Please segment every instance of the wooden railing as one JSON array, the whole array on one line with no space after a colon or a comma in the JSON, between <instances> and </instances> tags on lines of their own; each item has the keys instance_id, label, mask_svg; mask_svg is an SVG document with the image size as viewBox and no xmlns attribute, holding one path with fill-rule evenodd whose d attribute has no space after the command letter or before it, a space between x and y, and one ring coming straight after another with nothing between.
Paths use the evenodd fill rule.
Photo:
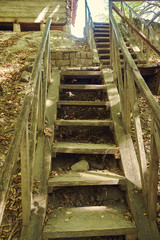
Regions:
<instances>
[{"instance_id":1,"label":"wooden railing","mask_svg":"<svg viewBox=\"0 0 160 240\"><path fill-rule=\"evenodd\" d=\"M94 58L93 62L98 64L100 63L98 54L95 41L94 34L94 25L91 14L90 10L88 6L87 0L85 0L85 36L86 40L88 43L93 54L93 58Z\"/></svg>"},{"instance_id":2,"label":"wooden railing","mask_svg":"<svg viewBox=\"0 0 160 240\"><path fill-rule=\"evenodd\" d=\"M112 6L112 1L110 1L110 28L111 34L110 38L111 50L111 60L113 68L114 80L115 84L117 84L119 91L121 106L122 116L122 120L123 124L126 134L131 134L131 119L132 119L134 127L137 157L139 161L140 172L141 176L143 196L148 210L148 214L151 221L156 221L157 199L158 175L158 171L160 155L160 107L156 101L150 90L145 82L132 57L126 46L118 26L114 17L113 18L112 9L117 13L117 8ZM145 99L151 111L152 120L151 139L150 154L149 171L147 168L146 154L145 154L142 131L139 112L137 92L137 87L141 94ZM120 49L123 56L124 60L123 70L120 63Z\"/></svg>"},{"instance_id":3,"label":"wooden railing","mask_svg":"<svg viewBox=\"0 0 160 240\"><path fill-rule=\"evenodd\" d=\"M152 27L151 24L160 14L160 11L156 14L155 15L148 23L137 14L126 2L121 2L121 11L123 12L124 16L126 15L125 12L123 5L124 5L128 8L129 12L129 19L131 23L135 26L134 22L136 18L137 19L139 20L141 32L144 34L145 32L145 27L146 29L147 34L146 38L150 41L153 42L156 47L160 50L159 40L157 36L156 36ZM142 39L141 42L140 47L142 52L144 52L144 43ZM129 36L131 32L132 30L129 26L129 34ZM148 52L149 48L147 48L147 62L148 60ZM134 14L134 20L133 18L132 14L133 16Z\"/></svg>"},{"instance_id":4,"label":"wooden railing","mask_svg":"<svg viewBox=\"0 0 160 240\"><path fill-rule=\"evenodd\" d=\"M113 1L110 1L110 4L112 4L112 9L116 12L129 28L131 30L137 35L135 36L138 36L141 42L141 48L143 52L143 45L144 43L151 48L154 52L160 56L160 51L159 47L158 47L152 44L151 39L150 41L149 36L145 36L143 32L138 29L130 20L130 19L127 18L122 11L119 10L116 5L111 2ZM156 44L159 46L158 43ZM152 32L153 34L153 31Z\"/></svg>"},{"instance_id":5,"label":"wooden railing","mask_svg":"<svg viewBox=\"0 0 160 240\"><path fill-rule=\"evenodd\" d=\"M50 64L50 32L51 18L49 18L46 23L41 42L35 62L33 68L29 85L26 91L26 94L23 103L22 108L17 120L13 136L8 153L6 157L5 164L2 174L0 177L0 223L2 219L9 190L17 160L20 155L21 159L21 170L22 192L22 220L23 226L27 226L29 224L31 211L31 200L33 185L33 175L34 161L36 153L36 146L39 136L43 135L44 128L45 124L45 110L47 89L47 85L50 80L50 71L51 73Z\"/></svg>"}]
</instances>

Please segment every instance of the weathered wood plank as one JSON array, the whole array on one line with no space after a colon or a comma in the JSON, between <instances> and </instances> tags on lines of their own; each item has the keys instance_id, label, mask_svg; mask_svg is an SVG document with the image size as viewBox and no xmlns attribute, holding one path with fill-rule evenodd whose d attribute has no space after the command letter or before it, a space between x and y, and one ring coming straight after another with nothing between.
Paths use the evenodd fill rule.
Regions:
<instances>
[{"instance_id":1,"label":"weathered wood plank","mask_svg":"<svg viewBox=\"0 0 160 240\"><path fill-rule=\"evenodd\" d=\"M126 181L124 177L119 175L110 173L111 172L96 171L89 171L87 172L69 172L64 174L60 174L57 176L49 179L48 182L48 187L71 186L76 186L95 185L126 185Z\"/></svg>"},{"instance_id":2,"label":"weathered wood plank","mask_svg":"<svg viewBox=\"0 0 160 240\"><path fill-rule=\"evenodd\" d=\"M54 211L51 217L44 228L43 235L44 238L52 238L75 237L99 236L108 236L132 234L136 234L136 228L134 224L130 221L126 220L123 214L125 213L126 209L122 206L119 208L115 206L98 206L94 207L88 207L74 208ZM57 216L56 219L52 216L53 214ZM68 216L66 212L72 213ZM68 221L65 219L69 219Z\"/></svg>"},{"instance_id":3,"label":"weathered wood plank","mask_svg":"<svg viewBox=\"0 0 160 240\"><path fill-rule=\"evenodd\" d=\"M123 169L124 171L125 177L136 185L140 187L141 187L140 171L138 162L134 148L130 135L125 134L121 118L117 115L120 111L120 99L118 94L117 87L113 84L107 84L108 80L108 75L110 79L111 77L112 71L109 69L103 69L104 81L106 83L106 87L109 100L110 101L111 115L114 122L115 136L117 141L117 145L120 147L120 151ZM112 77L113 79L113 74Z\"/></svg>"},{"instance_id":4,"label":"weathered wood plank","mask_svg":"<svg viewBox=\"0 0 160 240\"><path fill-rule=\"evenodd\" d=\"M68 77L66 78L71 77L75 77L82 78L82 77L87 79L91 77L92 75L94 78L102 76L101 75L101 71L84 71L80 70L82 71L63 71L62 73L62 77L61 75L62 79L64 77Z\"/></svg>"},{"instance_id":5,"label":"weathered wood plank","mask_svg":"<svg viewBox=\"0 0 160 240\"><path fill-rule=\"evenodd\" d=\"M31 211L31 190L30 173L29 154L29 150L28 131L28 121L26 125L26 130L23 137L21 147L21 173L22 191L22 222L23 226L27 226L29 224Z\"/></svg>"},{"instance_id":6,"label":"weathered wood plank","mask_svg":"<svg viewBox=\"0 0 160 240\"><path fill-rule=\"evenodd\" d=\"M120 102L116 86L113 84L107 84L107 91L110 102L111 108L111 114L115 124L115 133L118 145L120 147L121 159L125 177L129 180L127 186L127 199L131 210L133 214L136 225L138 229L138 236L140 240L151 240L149 239L159 240L159 235L157 227L155 222L150 222L146 213L145 205L144 200L141 192L134 192L135 185L141 187L140 171L137 158L135 152L132 140L130 135L125 134L124 130L122 126L122 120L116 115L119 111L119 102ZM103 70L106 75L104 75L104 80L105 78L107 82L107 73ZM107 70L110 71L112 70Z\"/></svg>"},{"instance_id":7,"label":"weathered wood plank","mask_svg":"<svg viewBox=\"0 0 160 240\"><path fill-rule=\"evenodd\" d=\"M140 192L134 191L135 187L134 184L128 181L127 190L128 188L127 194L128 192L128 200L129 206L131 210L135 220L138 231L138 239L141 240L159 240L160 238L160 237L157 226L155 221L149 221L148 214L147 216L147 211L145 207L144 199L142 197L142 193L143 192L139 191Z\"/></svg>"},{"instance_id":8,"label":"weathered wood plank","mask_svg":"<svg viewBox=\"0 0 160 240\"><path fill-rule=\"evenodd\" d=\"M109 126L113 127L114 126L114 122L113 121L108 119L108 120L82 120L76 119L78 120L67 120L59 119L61 120L56 120L55 123L55 125L62 126Z\"/></svg>"},{"instance_id":9,"label":"weathered wood plank","mask_svg":"<svg viewBox=\"0 0 160 240\"><path fill-rule=\"evenodd\" d=\"M129 87L130 102L131 104L132 113L134 125L134 129L136 138L137 151L140 169L142 183L143 195L144 193L144 198L146 201L147 203L147 186L148 174L146 157L145 152L141 125L139 113L138 101L137 97L135 84L133 75L129 66L127 66L127 79Z\"/></svg>"},{"instance_id":10,"label":"weathered wood plank","mask_svg":"<svg viewBox=\"0 0 160 240\"><path fill-rule=\"evenodd\" d=\"M98 106L96 107L103 106L101 107L107 106L105 107L109 108L109 103L108 101L104 102L106 101L99 101L101 102L97 101L73 101L67 100L69 101L65 100L61 100L56 103L59 105L67 105L72 106L70 105L79 106L87 106L85 107L90 106L96 106L94 107Z\"/></svg>"},{"instance_id":11,"label":"weathered wood plank","mask_svg":"<svg viewBox=\"0 0 160 240\"><path fill-rule=\"evenodd\" d=\"M151 154L150 153L151 158L149 164L149 173L148 192L148 207L149 217L150 221L156 221L157 213L157 203L158 199L157 198L158 182L158 178L159 162L159 156L158 151L160 151L159 148L159 142L156 142L156 140L154 136L157 129L154 128L154 121L152 118L151 140L151 150L150 148Z\"/></svg>"},{"instance_id":12,"label":"weathered wood plank","mask_svg":"<svg viewBox=\"0 0 160 240\"><path fill-rule=\"evenodd\" d=\"M63 153L76 153L93 154L118 154L119 152L119 151L114 144L100 144L84 143L80 143L62 142L56 142L58 143L54 143L52 147L52 153L56 152Z\"/></svg>"},{"instance_id":13,"label":"weathered wood plank","mask_svg":"<svg viewBox=\"0 0 160 240\"><path fill-rule=\"evenodd\" d=\"M40 194L34 194L32 202L33 202L32 208L33 214L32 214L30 223L28 227L24 227L22 230L21 236L21 240L34 240L41 239L41 236L44 222L47 204L47 182L49 175L49 174L51 167L51 142L54 136L51 137L51 139L48 138L43 135L39 140L38 143L38 148L37 152L38 154L36 158L36 164L33 166L35 167L34 171L34 175L38 181L38 186L37 186L39 193ZM52 72L51 81L51 83L49 87L46 107L46 111L47 127L52 130L54 130L54 122L56 118L56 108L57 110L56 104L59 94L60 75L60 71L57 70ZM37 203L39 204L38 207L38 212L37 209ZM39 165L39 161L40 159L40 163Z\"/></svg>"},{"instance_id":14,"label":"weathered wood plank","mask_svg":"<svg viewBox=\"0 0 160 240\"><path fill-rule=\"evenodd\" d=\"M60 87L60 89L65 89L70 90L68 89L75 90L103 90L105 89L105 85L96 85L92 84L94 85L88 84L83 84L85 85L81 84L82 85L77 84L73 85L74 84L61 84Z\"/></svg>"}]
</instances>

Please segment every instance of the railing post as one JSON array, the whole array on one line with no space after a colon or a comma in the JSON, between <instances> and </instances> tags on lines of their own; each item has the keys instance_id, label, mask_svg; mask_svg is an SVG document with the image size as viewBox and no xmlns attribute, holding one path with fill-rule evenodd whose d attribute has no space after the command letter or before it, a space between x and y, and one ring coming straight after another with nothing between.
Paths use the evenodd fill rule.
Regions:
<instances>
[{"instance_id":1,"label":"railing post","mask_svg":"<svg viewBox=\"0 0 160 240\"><path fill-rule=\"evenodd\" d=\"M38 79L34 94L33 102L32 104L31 121L30 132L29 147L30 145L29 149L30 167L30 177L31 181L30 182L31 186L31 190L32 190L33 180L33 168L35 159L36 143L37 126L38 114L38 106L39 98L40 80L38 75Z\"/></svg>"},{"instance_id":2,"label":"railing post","mask_svg":"<svg viewBox=\"0 0 160 240\"><path fill-rule=\"evenodd\" d=\"M158 151L158 148L157 148L160 142L160 131L158 127L155 125L157 125L153 118L152 119L151 139L151 149L150 154L151 152L151 157L149 165L149 174L148 193L148 208L149 218L151 222L154 221L156 221L157 207L157 196L158 178L159 161L160 157L160 147ZM157 134L157 138L156 136L155 134Z\"/></svg>"},{"instance_id":3,"label":"railing post","mask_svg":"<svg viewBox=\"0 0 160 240\"><path fill-rule=\"evenodd\" d=\"M138 101L136 92L136 88L134 78L132 74L131 68L128 63L127 66L127 78L128 82L130 99L132 114L133 121L134 127L135 137L137 149L137 155L139 162L140 171L142 183L142 190L144 198L147 207L147 198L148 190L147 192L148 175L147 164L143 138L141 125L139 113Z\"/></svg>"},{"instance_id":4,"label":"railing post","mask_svg":"<svg viewBox=\"0 0 160 240\"><path fill-rule=\"evenodd\" d=\"M21 173L22 191L22 222L23 226L27 226L29 225L31 209L31 194L30 175L30 169L29 154L29 150L28 131L28 122L27 120L26 127L22 140L21 147Z\"/></svg>"},{"instance_id":5,"label":"railing post","mask_svg":"<svg viewBox=\"0 0 160 240\"><path fill-rule=\"evenodd\" d=\"M88 26L88 22L87 11L87 0L85 0L85 28L84 33L86 41L87 39L87 33L88 29L87 31Z\"/></svg>"},{"instance_id":6,"label":"railing post","mask_svg":"<svg viewBox=\"0 0 160 240\"><path fill-rule=\"evenodd\" d=\"M142 54L144 51L144 43L142 39L141 40L141 48L140 46L141 49ZM143 34L144 32L144 25L145 24L141 23L141 30Z\"/></svg>"},{"instance_id":7,"label":"railing post","mask_svg":"<svg viewBox=\"0 0 160 240\"><path fill-rule=\"evenodd\" d=\"M108 21L110 21L110 65L113 66L113 29L111 20ZM109 20L110 18L112 14L112 0L109 0Z\"/></svg>"},{"instance_id":8,"label":"railing post","mask_svg":"<svg viewBox=\"0 0 160 240\"><path fill-rule=\"evenodd\" d=\"M130 96L128 82L127 71L127 67L128 67L126 62L124 60L124 104L125 102L124 107L124 112L125 122L125 126L124 126L126 134L130 134L131 132L131 124L130 109Z\"/></svg>"},{"instance_id":9,"label":"railing post","mask_svg":"<svg viewBox=\"0 0 160 240\"><path fill-rule=\"evenodd\" d=\"M147 46L146 53L146 63L148 63L149 59L149 50L150 50ZM150 32L148 27L147 32L147 38L150 42Z\"/></svg>"}]
</instances>

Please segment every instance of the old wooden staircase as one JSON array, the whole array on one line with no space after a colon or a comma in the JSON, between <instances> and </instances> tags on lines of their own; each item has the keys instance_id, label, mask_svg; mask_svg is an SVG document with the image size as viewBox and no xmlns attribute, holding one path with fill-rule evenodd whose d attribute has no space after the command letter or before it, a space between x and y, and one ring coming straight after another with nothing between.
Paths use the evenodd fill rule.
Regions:
<instances>
[{"instance_id":1,"label":"old wooden staircase","mask_svg":"<svg viewBox=\"0 0 160 240\"><path fill-rule=\"evenodd\" d=\"M129 210L126 204L125 193L127 185L125 176L113 173L106 169L101 170L93 167L96 163L93 155L97 156L99 164L105 155L105 164L109 166L118 166L120 161L119 156L119 149L112 138L107 137L108 134L113 134L114 128L114 122L110 114L112 101L108 101L113 96L107 91L107 86L113 85L113 81L111 72L106 73L104 79L103 72L99 71L67 71L61 73L61 78L55 80L57 85L59 81L59 88L60 92L57 96L56 102L58 107L57 116L55 122L55 132L58 132L58 136L63 132L64 136L61 140L55 138L52 148L53 162L65 160L62 169L67 169L64 165L68 165L69 158L76 163L80 158L85 159L89 162L91 166L88 170L80 172L71 171L62 173L57 173L57 176L50 177L48 181L48 186L51 192L58 188L62 188L65 194L66 189L69 187L73 188L72 195L78 186L88 186L86 190L88 193L92 193L93 186L98 186L96 189L100 191L105 189L105 194L111 195L104 200L105 204L91 205L87 204L87 198L85 204L80 207L75 207L67 208L60 205L59 208L54 209L45 226L43 232L44 239L65 238L72 238L98 236L122 236L114 239L122 239L126 235L137 235L137 230L135 225L131 220L127 219L127 214ZM102 129L96 137L97 141L93 139L88 140L79 138L74 139L68 132L72 129L72 134L80 135L83 128L89 131L85 136L89 138L89 132L93 131L93 136L97 134L96 129ZM74 96L69 100L60 100L62 93L70 91ZM100 96L104 92L106 97L102 100L93 99L92 95ZM88 99L92 97L92 101L84 101L79 99L79 95ZM104 133L105 139L103 143L99 143L99 139L101 139ZM136 176L137 184L140 176ZM77 194L83 197L83 193ZM121 195L116 197L116 193ZM118 99L118 92L116 98ZM98 195L95 193L97 199ZM89 197L96 197L91 195Z\"/></svg>"},{"instance_id":2,"label":"old wooden staircase","mask_svg":"<svg viewBox=\"0 0 160 240\"><path fill-rule=\"evenodd\" d=\"M94 29L93 34L94 32L94 37L99 58L101 63L103 67L111 67L110 50L111 52L110 39L110 28L109 23L101 23L95 22L94 25ZM140 51L139 47L129 39L127 38L126 34L123 34L125 42L126 45L131 55L134 60L134 62L140 66L142 64L146 63L146 61ZM123 67L124 64L123 55L121 51L120 52L120 62Z\"/></svg>"},{"instance_id":3,"label":"old wooden staircase","mask_svg":"<svg viewBox=\"0 0 160 240\"><path fill-rule=\"evenodd\" d=\"M159 148L160 136L160 108L145 82L137 66L144 61L126 41L127 37L120 30L114 18L111 9L121 16L120 11L110 2L110 26L106 24L93 23L88 7L86 4L87 18L86 34L91 34L87 40L96 59L99 59L98 66L82 69L51 69L50 58L50 29L51 21L50 17L46 24L38 54L33 69L31 78L17 123L0 181L1 185L0 211L0 220L1 222L14 169L18 156L21 155L22 200L22 217L23 227L20 240L59 239L85 239L130 240L159 240L160 238L156 223L157 189L158 169L160 154ZM152 116L151 143L151 157L149 169L147 167L141 126L138 105L137 88L145 98L150 108ZM135 137L133 142L131 128L135 130ZM154 50L153 44L143 39Z\"/></svg>"}]
</instances>

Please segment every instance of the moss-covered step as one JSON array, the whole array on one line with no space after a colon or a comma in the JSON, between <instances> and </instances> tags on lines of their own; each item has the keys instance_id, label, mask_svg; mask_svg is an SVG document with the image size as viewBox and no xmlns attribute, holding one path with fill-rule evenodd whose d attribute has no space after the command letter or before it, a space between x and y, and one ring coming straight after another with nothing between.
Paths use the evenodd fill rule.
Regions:
<instances>
[{"instance_id":1,"label":"moss-covered step","mask_svg":"<svg viewBox=\"0 0 160 240\"><path fill-rule=\"evenodd\" d=\"M93 119L85 120L79 120L81 119L73 120L69 120L59 119L61 120L56 120L55 123L55 125L60 126L107 126L112 127L114 126L114 122L113 121L109 119L103 120L91 120Z\"/></svg>"},{"instance_id":2,"label":"moss-covered step","mask_svg":"<svg viewBox=\"0 0 160 240\"><path fill-rule=\"evenodd\" d=\"M52 149L52 153L65 153L90 154L117 154L119 153L119 149L116 146L116 145L108 143L106 144L101 144L83 143L65 142L55 142L57 143L53 143Z\"/></svg>"},{"instance_id":3,"label":"moss-covered step","mask_svg":"<svg viewBox=\"0 0 160 240\"><path fill-rule=\"evenodd\" d=\"M61 84L60 87L60 89L75 90L103 90L105 89L105 85L100 85L96 84L98 85L84 84L73 84L75 85L71 84Z\"/></svg>"},{"instance_id":4,"label":"moss-covered step","mask_svg":"<svg viewBox=\"0 0 160 240\"><path fill-rule=\"evenodd\" d=\"M59 106L63 105L67 106L65 105L80 106L87 106L85 107L90 106L101 107L105 107L105 105L108 109L109 105L109 101L72 101L68 100L70 101L64 100L60 100L62 101L58 101L57 104Z\"/></svg>"},{"instance_id":5,"label":"moss-covered step","mask_svg":"<svg viewBox=\"0 0 160 240\"><path fill-rule=\"evenodd\" d=\"M43 231L43 238L53 239L56 238L84 237L95 236L104 236L127 235L133 235L137 233L136 229L135 224L126 218L125 219L125 214L127 210L125 206L121 206L119 207L113 204L113 206L98 206L84 207L64 209L62 208L53 211L53 212L50 216L50 218L46 224Z\"/></svg>"},{"instance_id":6,"label":"moss-covered step","mask_svg":"<svg viewBox=\"0 0 160 240\"><path fill-rule=\"evenodd\" d=\"M112 173L108 171L107 172L101 171L88 171L86 172L75 172L61 173L56 176L49 178L48 183L48 187L73 186L84 186L95 185L93 186L100 185L120 185L124 186L126 185L126 181L125 177L122 176L117 174Z\"/></svg>"}]
</instances>

